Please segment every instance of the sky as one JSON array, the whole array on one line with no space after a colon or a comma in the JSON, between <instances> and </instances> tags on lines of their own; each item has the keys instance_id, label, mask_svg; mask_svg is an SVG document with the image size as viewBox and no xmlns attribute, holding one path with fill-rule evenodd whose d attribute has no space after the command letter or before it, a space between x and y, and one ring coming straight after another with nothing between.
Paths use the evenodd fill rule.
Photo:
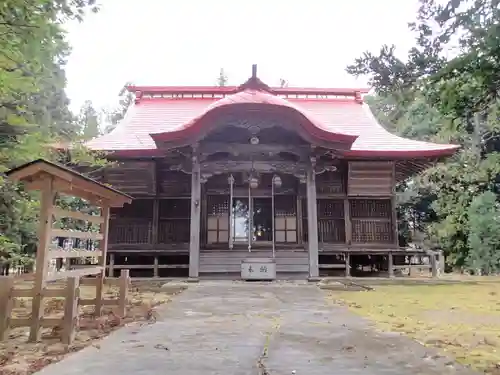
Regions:
<instances>
[{"instance_id":1,"label":"sky","mask_svg":"<svg viewBox=\"0 0 500 375\"><path fill-rule=\"evenodd\" d=\"M72 51L67 66L68 92L72 110L77 111L85 100L92 100L97 108L112 107L118 99L118 94L125 82L130 81L138 85L214 85L222 67L228 76L230 85L242 84L251 74L251 64L258 64L258 77L271 86L278 86L281 77L289 82L289 86L304 87L366 87L366 79L356 79L345 72L345 67L367 50L376 52L382 44L396 44L400 57L404 57L414 39L406 24L413 20L417 9L417 0L176 0L100 0L100 12L86 16L84 23L73 23L66 26Z\"/></svg>"}]
</instances>

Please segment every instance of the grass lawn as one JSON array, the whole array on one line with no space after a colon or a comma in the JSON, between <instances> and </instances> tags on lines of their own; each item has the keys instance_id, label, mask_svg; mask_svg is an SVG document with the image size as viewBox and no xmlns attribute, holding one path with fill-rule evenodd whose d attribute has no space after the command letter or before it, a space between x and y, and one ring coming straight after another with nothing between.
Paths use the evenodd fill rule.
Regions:
<instances>
[{"instance_id":1,"label":"grass lawn","mask_svg":"<svg viewBox=\"0 0 500 375\"><path fill-rule=\"evenodd\" d=\"M394 285L378 286L375 291L359 292L343 292L331 294L336 302L347 305L352 311L372 320L380 330L404 333L427 346L437 347L441 352L453 357L459 362L490 374L500 374L500 282L494 282L471 284L427 285L411 286Z\"/></svg>"},{"instance_id":2,"label":"grass lawn","mask_svg":"<svg viewBox=\"0 0 500 375\"><path fill-rule=\"evenodd\" d=\"M34 373L49 364L60 360L69 353L74 352L91 345L98 347L97 341L119 327L134 321L142 321L146 324L154 323L157 317L156 306L168 302L173 295L182 289L176 288L168 290L160 287L162 283L143 282L141 283L133 283L129 292L129 302L127 308L127 315L124 319L119 317L112 312L117 307L107 306L103 307L103 315L97 319L92 316L94 306L85 306L80 308L80 328L72 345L68 346L61 344L59 338L59 329L42 329L42 341L38 343L27 343L29 328L17 328L10 331L8 339L0 343L0 375L25 375ZM44 303L44 317L62 317L64 306L64 298L45 298ZM31 313L31 298L17 298L14 304L13 317L28 317ZM95 286L80 286L80 298L95 298ZM104 298L108 299L117 298L119 292L117 287L105 285ZM19 285L20 289L25 285Z\"/></svg>"}]
</instances>

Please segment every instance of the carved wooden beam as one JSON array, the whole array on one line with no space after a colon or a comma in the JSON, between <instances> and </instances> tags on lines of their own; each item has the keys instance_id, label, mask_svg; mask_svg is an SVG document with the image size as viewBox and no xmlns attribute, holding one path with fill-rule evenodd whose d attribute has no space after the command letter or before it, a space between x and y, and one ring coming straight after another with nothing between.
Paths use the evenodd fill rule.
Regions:
<instances>
[{"instance_id":1,"label":"carved wooden beam","mask_svg":"<svg viewBox=\"0 0 500 375\"><path fill-rule=\"evenodd\" d=\"M252 170L259 173L280 173L296 175L305 175L306 167L305 163L282 161L271 162L257 161L241 161L227 160L225 161L210 161L201 163L201 169L202 173L213 174L217 174L250 171Z\"/></svg>"},{"instance_id":2,"label":"carved wooden beam","mask_svg":"<svg viewBox=\"0 0 500 375\"><path fill-rule=\"evenodd\" d=\"M269 156L273 156L283 152L290 153L298 156L299 158L307 154L308 148L307 146L293 145L295 146L289 145L253 144L238 143L240 144L229 143L207 142L200 145L198 149L200 155L209 155L221 152L226 152L234 156L237 156L251 154L265 154Z\"/></svg>"},{"instance_id":3,"label":"carved wooden beam","mask_svg":"<svg viewBox=\"0 0 500 375\"><path fill-rule=\"evenodd\" d=\"M187 159L182 162L177 164L173 164L169 166L169 170L173 171L177 171L182 172L187 174L191 174L192 172L192 161L191 159Z\"/></svg>"}]
</instances>

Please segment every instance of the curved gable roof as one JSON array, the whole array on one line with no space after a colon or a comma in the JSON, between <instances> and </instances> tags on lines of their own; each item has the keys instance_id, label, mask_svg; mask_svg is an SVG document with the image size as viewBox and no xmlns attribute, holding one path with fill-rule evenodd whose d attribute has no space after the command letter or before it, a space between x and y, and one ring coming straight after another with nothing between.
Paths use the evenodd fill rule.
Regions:
<instances>
[{"instance_id":1,"label":"curved gable roof","mask_svg":"<svg viewBox=\"0 0 500 375\"><path fill-rule=\"evenodd\" d=\"M203 119L213 112L235 106L256 105L260 108L264 109L267 107L285 108L301 116L304 121L300 121L300 125L313 137L326 141L346 143L351 146L358 136L350 133L341 128L331 127L325 129L321 121L317 119L305 109L296 104L278 96L268 92L251 89L243 89L245 90L223 97L223 98L211 103L204 109L202 113L194 117L189 121L182 124L178 129L171 131L161 131L150 134L154 141L167 141L181 138L201 132L203 125Z\"/></svg>"},{"instance_id":2,"label":"curved gable roof","mask_svg":"<svg viewBox=\"0 0 500 375\"><path fill-rule=\"evenodd\" d=\"M351 89L270 88L254 76L239 87L130 87L129 89L136 92L136 102L128 111L121 123L110 133L94 139L87 144L90 149L116 152L123 155L146 156L160 154L155 141L166 141L191 136L200 131L204 125L202 120L210 113L231 106L254 104L259 105L286 108L301 116L306 121L301 121L301 125L311 136L324 141L339 142L347 145L344 155L354 157L419 158L446 156L452 155L460 147L455 145L416 141L397 136L389 132L379 124L366 104L362 104L361 95L369 90Z\"/></svg>"}]
</instances>

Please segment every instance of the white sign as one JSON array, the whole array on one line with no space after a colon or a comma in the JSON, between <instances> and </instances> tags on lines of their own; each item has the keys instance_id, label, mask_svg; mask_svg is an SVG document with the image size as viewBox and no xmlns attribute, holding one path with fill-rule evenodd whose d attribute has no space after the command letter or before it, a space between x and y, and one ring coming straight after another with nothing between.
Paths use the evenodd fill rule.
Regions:
<instances>
[{"instance_id":1,"label":"white sign","mask_svg":"<svg viewBox=\"0 0 500 375\"><path fill-rule=\"evenodd\" d=\"M276 278L276 265L274 261L265 259L261 260L257 259L247 259L242 262L241 267L241 275L243 279L266 280L271 280Z\"/></svg>"}]
</instances>

